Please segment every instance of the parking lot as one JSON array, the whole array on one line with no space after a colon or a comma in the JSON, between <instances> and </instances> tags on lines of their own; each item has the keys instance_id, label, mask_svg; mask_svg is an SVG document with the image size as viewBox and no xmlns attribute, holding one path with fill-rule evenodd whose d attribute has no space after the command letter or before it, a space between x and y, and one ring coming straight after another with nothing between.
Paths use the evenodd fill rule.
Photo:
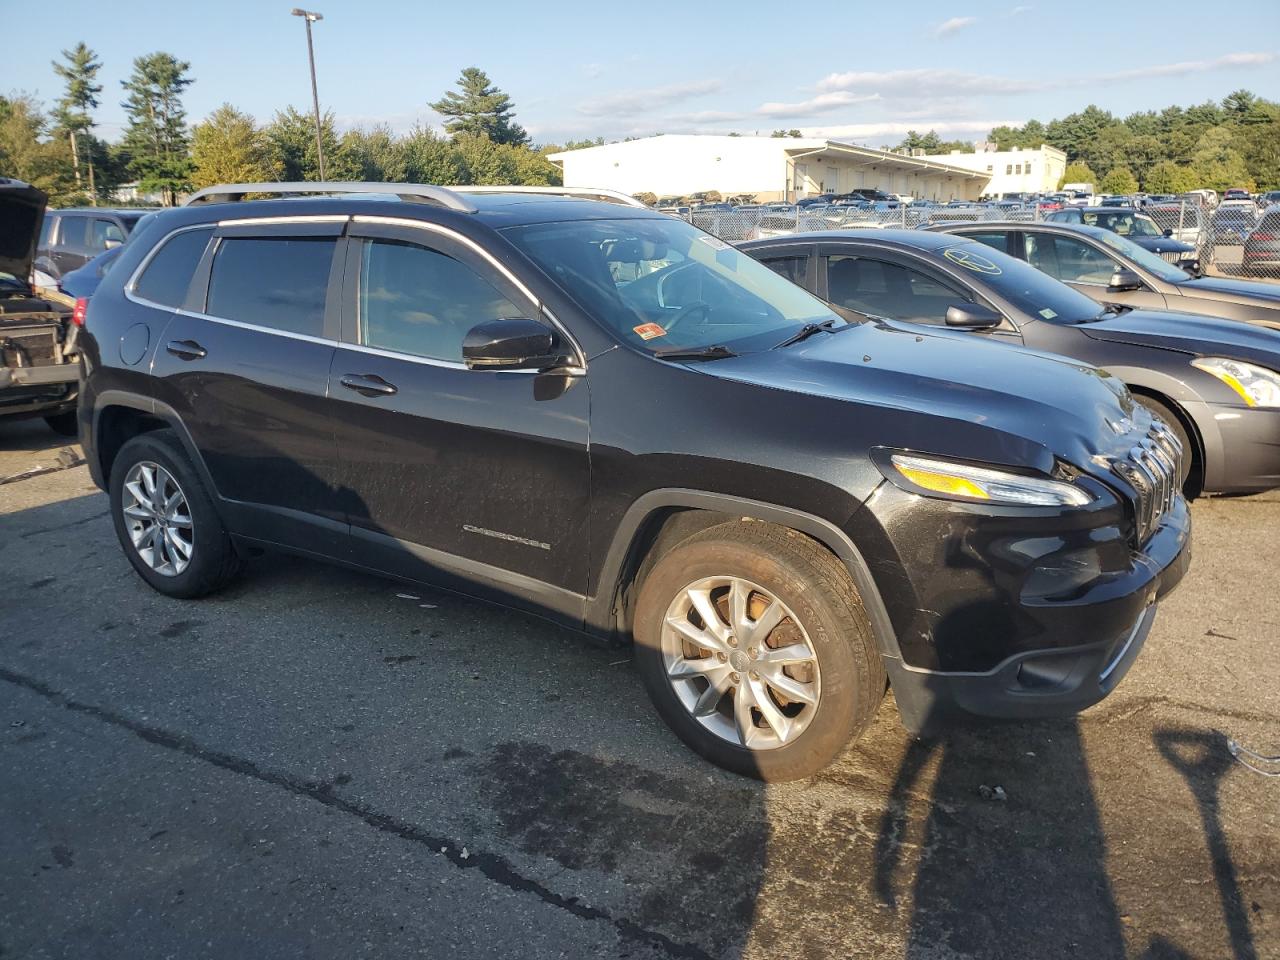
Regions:
<instances>
[{"instance_id":1,"label":"parking lot","mask_svg":"<svg viewBox=\"0 0 1280 960\"><path fill-rule=\"evenodd\" d=\"M1246 771L1226 750L1229 736L1269 754L1280 753L1280 596L1275 587L1280 493L1196 502L1193 570L1162 609L1143 655L1113 696L1075 721L976 726L915 742L898 725L890 697L864 740L815 780L768 787L718 771L678 744L651 710L625 649L605 649L540 621L459 598L290 559L260 558L232 590L199 602L170 601L145 587L119 551L102 494L41 422L0 425L0 482L0 505L0 891L0 957L564 957L1257 958L1280 955L1280 782Z\"/></svg>"}]
</instances>

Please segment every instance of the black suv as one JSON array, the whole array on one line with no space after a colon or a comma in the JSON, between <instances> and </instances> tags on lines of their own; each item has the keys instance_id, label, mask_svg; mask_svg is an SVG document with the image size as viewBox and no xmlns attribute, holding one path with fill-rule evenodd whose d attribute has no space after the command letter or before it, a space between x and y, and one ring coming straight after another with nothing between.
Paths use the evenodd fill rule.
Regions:
<instances>
[{"instance_id":1,"label":"black suv","mask_svg":"<svg viewBox=\"0 0 1280 960\"><path fill-rule=\"evenodd\" d=\"M40 270L56 280L61 278L64 274L77 269L105 251L122 245L140 219L150 211L144 209L81 208L47 211L41 230L35 265Z\"/></svg>"},{"instance_id":2,"label":"black suv","mask_svg":"<svg viewBox=\"0 0 1280 960\"><path fill-rule=\"evenodd\" d=\"M1176 482L1181 450L1116 380L1089 367L941 332L905 332L829 306L717 238L646 208L505 188L458 190L406 185L245 184L204 190L128 244L88 306L81 433L94 479L107 490L122 549L143 579L168 596L195 597L225 585L250 551L279 548L499 601L602 637L635 642L637 666L662 717L693 749L726 768L773 780L809 775L830 761L868 724L889 684L910 730L934 730L953 712L1025 718L1078 711L1108 694L1138 655L1159 598L1179 581L1189 561L1189 514ZM233 203L246 192L340 194Z\"/></svg>"}]
</instances>

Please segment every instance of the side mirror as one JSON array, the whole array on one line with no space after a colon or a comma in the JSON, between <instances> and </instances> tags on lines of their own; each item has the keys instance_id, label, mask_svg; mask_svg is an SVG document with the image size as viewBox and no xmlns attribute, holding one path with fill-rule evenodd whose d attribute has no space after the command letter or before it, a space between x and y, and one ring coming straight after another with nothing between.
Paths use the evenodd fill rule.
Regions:
<instances>
[{"instance_id":1,"label":"side mirror","mask_svg":"<svg viewBox=\"0 0 1280 960\"><path fill-rule=\"evenodd\" d=\"M1176 265L1182 269L1193 278L1198 278L1204 275L1199 258L1186 258L1178 261Z\"/></svg>"},{"instance_id":2,"label":"side mirror","mask_svg":"<svg viewBox=\"0 0 1280 960\"><path fill-rule=\"evenodd\" d=\"M122 246L123 241L118 239L110 238L104 240L104 249L109 250Z\"/></svg>"},{"instance_id":3,"label":"side mirror","mask_svg":"<svg viewBox=\"0 0 1280 960\"><path fill-rule=\"evenodd\" d=\"M988 307L974 303L966 303L949 306L945 315L945 322L948 327L977 330L994 328L1002 323L1003 317L1000 313Z\"/></svg>"},{"instance_id":4,"label":"side mirror","mask_svg":"<svg viewBox=\"0 0 1280 960\"><path fill-rule=\"evenodd\" d=\"M1173 235L1173 229L1170 227L1168 227L1163 230L1163 236L1166 238L1171 238Z\"/></svg>"},{"instance_id":5,"label":"side mirror","mask_svg":"<svg viewBox=\"0 0 1280 960\"><path fill-rule=\"evenodd\" d=\"M555 349L556 334L543 323L529 319L501 319L482 323L474 327L465 335L462 350L464 361L469 369L517 370L522 369L546 369L563 363L566 359L562 352Z\"/></svg>"},{"instance_id":6,"label":"side mirror","mask_svg":"<svg viewBox=\"0 0 1280 960\"><path fill-rule=\"evenodd\" d=\"M1107 288L1112 291L1130 291L1142 289L1144 285L1140 276L1132 270L1125 268L1119 268L1113 273Z\"/></svg>"}]
</instances>

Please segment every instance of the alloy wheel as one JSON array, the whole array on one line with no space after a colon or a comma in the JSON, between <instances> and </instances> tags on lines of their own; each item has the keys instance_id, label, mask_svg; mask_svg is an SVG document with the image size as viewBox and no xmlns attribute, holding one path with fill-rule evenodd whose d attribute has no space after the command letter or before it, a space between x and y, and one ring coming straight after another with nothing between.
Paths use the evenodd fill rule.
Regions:
<instances>
[{"instance_id":1,"label":"alloy wheel","mask_svg":"<svg viewBox=\"0 0 1280 960\"><path fill-rule=\"evenodd\" d=\"M140 461L132 466L126 475L121 492L121 505L126 529L136 552L153 571L164 576L178 576L186 570L191 561L194 550L193 524L187 499L176 479L163 466L151 461Z\"/></svg>"},{"instance_id":2,"label":"alloy wheel","mask_svg":"<svg viewBox=\"0 0 1280 960\"><path fill-rule=\"evenodd\" d=\"M806 728L817 711L820 695L819 666L815 650L799 618L778 598L760 586L740 577L706 577L683 588L669 605L662 628L662 654L667 678L681 703L698 723L723 740L753 750L769 750L793 742Z\"/></svg>"}]
</instances>

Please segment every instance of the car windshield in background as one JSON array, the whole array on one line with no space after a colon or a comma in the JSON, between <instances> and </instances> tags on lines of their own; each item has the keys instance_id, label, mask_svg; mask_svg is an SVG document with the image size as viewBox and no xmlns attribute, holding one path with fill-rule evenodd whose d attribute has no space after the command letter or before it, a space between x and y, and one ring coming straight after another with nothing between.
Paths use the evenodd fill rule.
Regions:
<instances>
[{"instance_id":1,"label":"car windshield in background","mask_svg":"<svg viewBox=\"0 0 1280 960\"><path fill-rule=\"evenodd\" d=\"M1056 323L1085 323L1097 318L1101 311L1095 301L1025 262L974 240L966 240L943 249L941 256L952 264L963 267L973 273L975 281L988 287L1027 315Z\"/></svg>"},{"instance_id":2,"label":"car windshield in background","mask_svg":"<svg viewBox=\"0 0 1280 960\"><path fill-rule=\"evenodd\" d=\"M1181 268L1164 260L1160 255L1152 252L1115 233L1109 232L1096 236L1098 240L1147 271L1167 282L1178 283L1190 280L1189 275Z\"/></svg>"},{"instance_id":3,"label":"car windshield in background","mask_svg":"<svg viewBox=\"0 0 1280 960\"><path fill-rule=\"evenodd\" d=\"M1159 228L1148 218L1139 216L1126 212L1108 213L1104 212L1098 213L1085 212L1081 215L1085 224L1098 226L1124 236L1135 236L1157 238L1163 235Z\"/></svg>"},{"instance_id":4,"label":"car windshield in background","mask_svg":"<svg viewBox=\"0 0 1280 960\"><path fill-rule=\"evenodd\" d=\"M627 219L613 221L593 220L536 224L507 228L503 233L567 291L589 313L627 343L652 352L722 345L737 353L766 349L810 323L840 320L828 306L736 248L679 220Z\"/></svg>"}]
</instances>

